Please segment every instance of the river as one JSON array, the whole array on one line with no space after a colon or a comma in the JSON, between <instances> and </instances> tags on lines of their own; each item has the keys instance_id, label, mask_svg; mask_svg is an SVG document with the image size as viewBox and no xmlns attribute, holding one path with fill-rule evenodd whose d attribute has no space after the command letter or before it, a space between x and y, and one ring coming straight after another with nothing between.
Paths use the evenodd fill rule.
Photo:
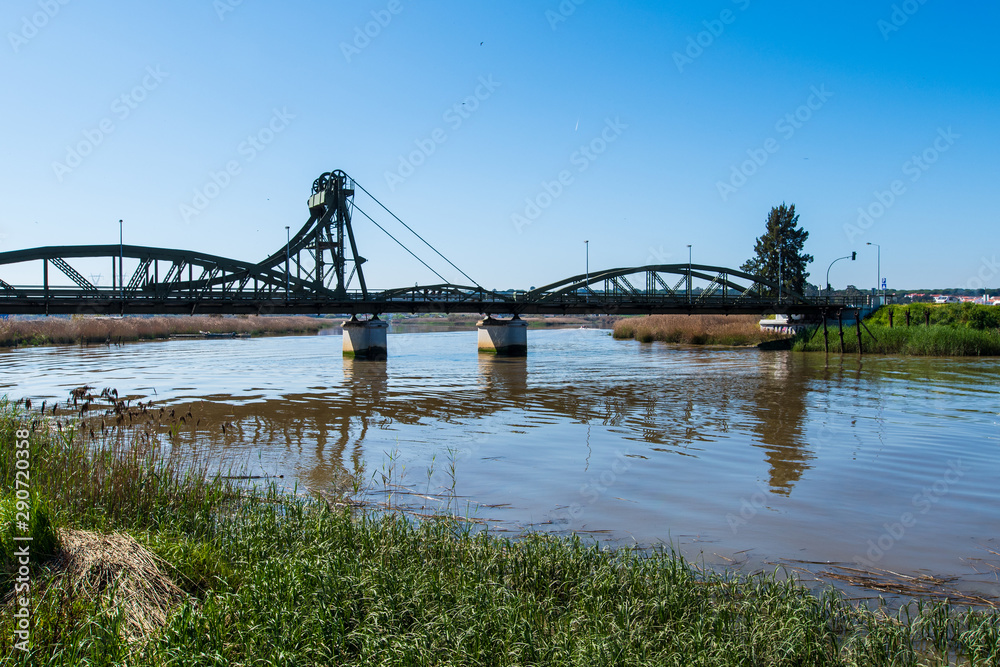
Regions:
<instances>
[{"instance_id":1,"label":"river","mask_svg":"<svg viewBox=\"0 0 1000 667\"><path fill-rule=\"evenodd\" d=\"M867 357L670 346L613 340L606 330L530 330L528 358L506 359L477 354L475 331L389 334L388 362L343 360L339 336L274 337L243 340L176 340L107 347L52 347L2 351L3 391L10 397L65 401L71 388L87 384L191 412L173 447L209 450L218 460L249 474L283 475L286 487L327 492L346 476L359 475L374 497L389 489L396 504L451 510L490 521L495 531L579 532L616 545L672 544L688 557L712 565L766 569L776 563L833 562L862 569L957 576L962 588L999 597L1000 534L1000 359Z\"/></svg>"}]
</instances>

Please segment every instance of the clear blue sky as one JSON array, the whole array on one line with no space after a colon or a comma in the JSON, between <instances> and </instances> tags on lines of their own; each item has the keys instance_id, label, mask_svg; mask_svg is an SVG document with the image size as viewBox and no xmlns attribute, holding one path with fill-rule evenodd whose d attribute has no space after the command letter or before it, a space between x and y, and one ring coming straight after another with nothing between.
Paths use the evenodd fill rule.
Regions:
<instances>
[{"instance_id":1,"label":"clear blue sky","mask_svg":"<svg viewBox=\"0 0 1000 667\"><path fill-rule=\"evenodd\" d=\"M747 259L772 205L794 202L808 232L812 282L822 284L829 261L857 249L858 262L839 262L830 277L834 286L874 287L879 242L883 274L895 288L999 285L997 211L1000 86L999 8L992 4L935 0L900 2L766 3L755 0L696 2L543 1L527 3L373 1L344 3L245 0L121 3L104 0L7 0L0 11L3 103L0 107L0 250L46 245L118 242L118 219L124 219L125 243L187 248L249 260L264 258L306 221L310 184L323 170L344 169L486 288L524 288L583 272L588 239L591 269L687 261L689 243L696 263L736 267ZM358 215L355 222L370 286L385 287L437 280ZM413 240L384 214L377 218L408 243ZM465 280L439 260L434 266L454 283ZM376 207L360 196L356 203L373 215ZM33 280L5 273L8 283ZM220 177L229 162L237 173Z\"/></svg>"}]
</instances>

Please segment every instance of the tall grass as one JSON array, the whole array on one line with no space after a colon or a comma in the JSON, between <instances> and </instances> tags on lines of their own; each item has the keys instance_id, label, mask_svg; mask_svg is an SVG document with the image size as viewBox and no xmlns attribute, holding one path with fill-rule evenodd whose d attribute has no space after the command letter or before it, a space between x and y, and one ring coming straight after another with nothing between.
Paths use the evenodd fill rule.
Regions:
<instances>
[{"instance_id":1,"label":"tall grass","mask_svg":"<svg viewBox=\"0 0 1000 667\"><path fill-rule=\"evenodd\" d=\"M226 333L231 332L255 334L316 332L325 326L334 326L332 321L301 316L249 317L225 317L193 316L189 317L127 317L118 319L93 317L55 318L24 320L10 319L0 321L0 347L11 347L23 345L67 344L101 344L107 342L147 340L166 338L173 334L196 334L200 332Z\"/></svg>"},{"instance_id":2,"label":"tall grass","mask_svg":"<svg viewBox=\"0 0 1000 667\"><path fill-rule=\"evenodd\" d=\"M937 325L902 326L897 318L892 328L877 321L867 321L861 329L862 337L862 351L866 354L897 354L919 356L1000 356L1000 330L981 330L957 326ZM813 328L796 337L792 349L799 351L825 351L823 333ZM844 327L844 352L858 353L857 325ZM830 351L840 352L840 337L836 326L828 329Z\"/></svg>"},{"instance_id":3,"label":"tall grass","mask_svg":"<svg viewBox=\"0 0 1000 667\"><path fill-rule=\"evenodd\" d=\"M221 504L240 497L242 491L220 473L209 474L207 463L197 458L190 460L171 452L148 424L135 428L128 426L129 419L107 415L108 425L103 428L96 422L65 423L56 419L31 418L2 398L0 404L0 490L14 490L17 472L14 443L17 429L30 432L29 476L31 492L45 499L49 517L54 524L89 529L157 530L164 526L197 534L211 524Z\"/></svg>"},{"instance_id":4,"label":"tall grass","mask_svg":"<svg viewBox=\"0 0 1000 667\"><path fill-rule=\"evenodd\" d=\"M981 330L1000 329L1000 307L965 302L954 304L917 304L883 306L870 316L868 321L888 326L891 313L894 326L905 326L906 313L910 314L911 325L925 325L928 321L932 325L940 325Z\"/></svg>"},{"instance_id":5,"label":"tall grass","mask_svg":"<svg viewBox=\"0 0 1000 667\"><path fill-rule=\"evenodd\" d=\"M616 339L633 339L643 342L659 342L698 345L748 346L789 337L785 334L761 331L758 316L748 315L654 315L619 320L615 325L613 334Z\"/></svg>"},{"instance_id":6,"label":"tall grass","mask_svg":"<svg viewBox=\"0 0 1000 667\"><path fill-rule=\"evenodd\" d=\"M165 627L141 644L128 644L120 631L121 619L109 602L76 598L57 585L45 587L46 569L38 568L31 655L11 651L11 614L0 615L0 652L6 664L87 665L430 665L935 665L938 657L996 664L1000 657L1000 622L995 612L957 611L939 603L896 612L855 607L831 590L816 596L795 583L766 573L749 577L701 572L670 551L609 550L580 540L533 534L512 541L447 520L415 522L392 513L335 510L323 501L278 494L272 488L242 489L164 455L138 432L121 431L122 442L93 441L88 429L53 431L37 422L31 440L33 486L49 500L58 524L129 531L168 563L189 599L170 611ZM7 489L12 482L12 434L31 422L28 416L0 403L0 483Z\"/></svg>"}]
</instances>

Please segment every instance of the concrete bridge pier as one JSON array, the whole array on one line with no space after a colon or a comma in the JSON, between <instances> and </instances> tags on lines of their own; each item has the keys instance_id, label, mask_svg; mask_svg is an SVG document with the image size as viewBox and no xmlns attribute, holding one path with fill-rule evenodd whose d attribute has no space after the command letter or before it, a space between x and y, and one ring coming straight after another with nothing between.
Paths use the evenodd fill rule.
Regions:
<instances>
[{"instance_id":1,"label":"concrete bridge pier","mask_svg":"<svg viewBox=\"0 0 1000 667\"><path fill-rule=\"evenodd\" d=\"M480 353L492 354L500 356L511 356L515 357L526 356L527 352L527 323L515 315L511 320L494 319L489 316L477 323L478 335L478 349Z\"/></svg>"},{"instance_id":2,"label":"concrete bridge pier","mask_svg":"<svg viewBox=\"0 0 1000 667\"><path fill-rule=\"evenodd\" d=\"M388 325L385 321L379 320L377 316L367 321L358 320L354 317L350 320L342 323L343 335L343 356L350 358L376 360L385 360L387 356L387 333Z\"/></svg>"}]
</instances>

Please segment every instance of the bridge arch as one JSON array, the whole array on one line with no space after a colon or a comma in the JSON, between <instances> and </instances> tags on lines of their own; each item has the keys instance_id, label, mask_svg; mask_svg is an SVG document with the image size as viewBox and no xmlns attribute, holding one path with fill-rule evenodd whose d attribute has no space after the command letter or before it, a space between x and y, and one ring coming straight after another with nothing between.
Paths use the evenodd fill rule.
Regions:
<instances>
[{"instance_id":1,"label":"bridge arch","mask_svg":"<svg viewBox=\"0 0 1000 667\"><path fill-rule=\"evenodd\" d=\"M286 289L286 277L284 271L276 268L201 252L153 247L114 244L107 245L49 246L0 253L0 267L35 262L42 262L43 284L34 287L53 292L66 291L55 282L47 280L52 266L75 284L74 293L112 293L125 297L153 293L166 297L175 292L198 290L211 291L232 291L246 288L248 283L256 282L255 289L264 293ZM108 261L119 261L123 258L137 260L137 267L129 271L125 285L101 288L89 281L65 260L74 258L101 259ZM290 276L288 281L293 290L305 290L314 287L306 281ZM31 287L16 287L0 280L0 289L8 293L28 292Z\"/></svg>"},{"instance_id":2,"label":"bridge arch","mask_svg":"<svg viewBox=\"0 0 1000 667\"><path fill-rule=\"evenodd\" d=\"M572 295L595 296L621 295L657 300L682 299L698 306L768 300L778 304L778 283L765 278L730 268L699 264L658 264L652 265L602 270L587 274L581 274L539 287L526 293L526 299L540 303L558 301ZM812 304L810 300L798 293L783 288L780 302L791 306ZM705 284L696 292L694 283L696 279ZM636 276L641 277L641 288L634 285Z\"/></svg>"}]
</instances>

